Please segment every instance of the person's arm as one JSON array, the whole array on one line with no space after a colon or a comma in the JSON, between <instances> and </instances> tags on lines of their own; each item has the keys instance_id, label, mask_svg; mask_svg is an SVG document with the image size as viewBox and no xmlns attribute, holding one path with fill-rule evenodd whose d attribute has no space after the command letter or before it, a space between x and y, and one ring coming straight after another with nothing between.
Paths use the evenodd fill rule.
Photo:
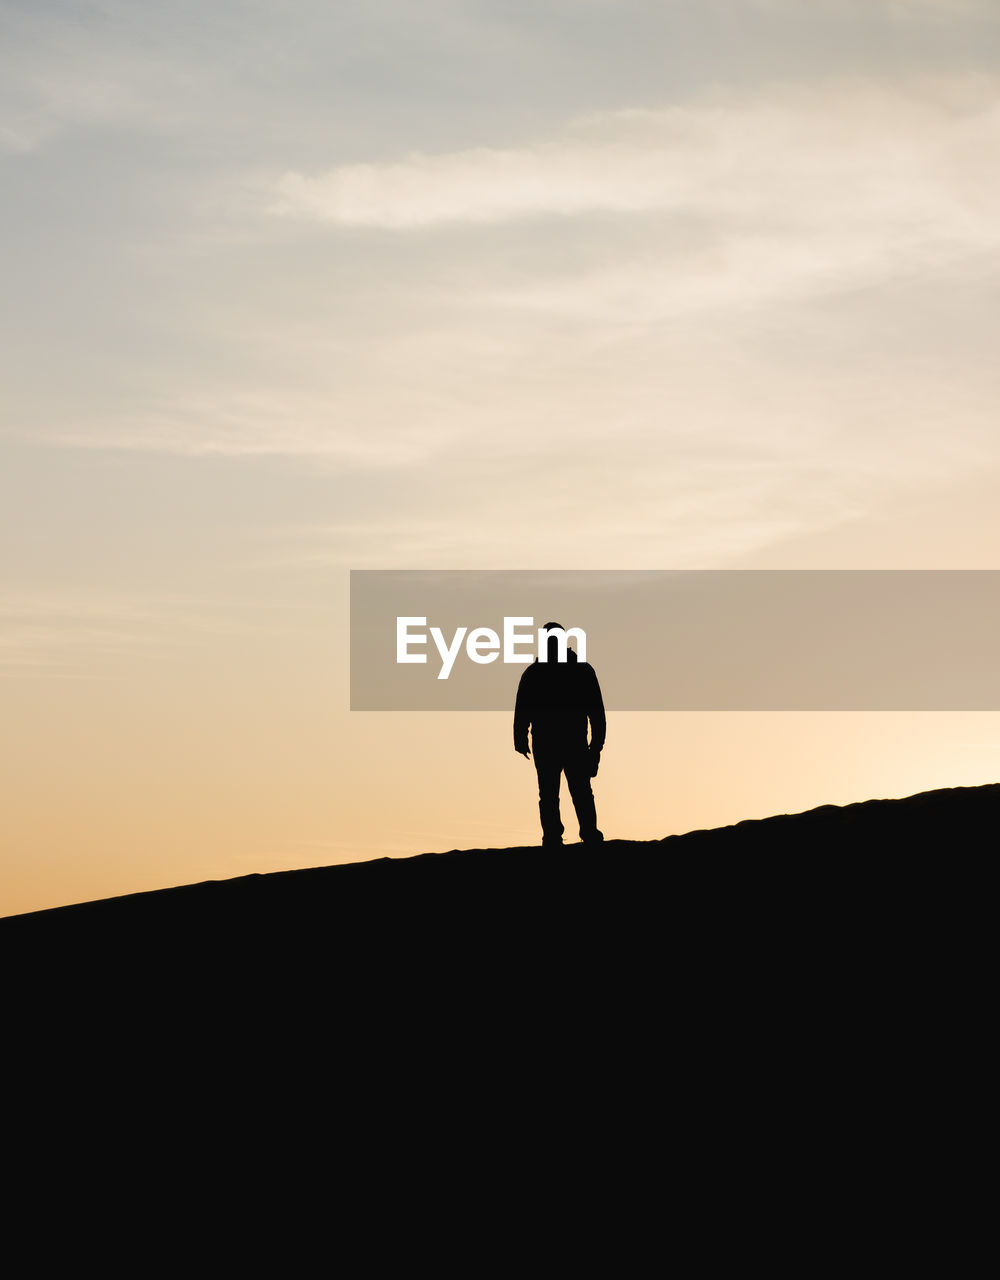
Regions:
<instances>
[{"instance_id":1,"label":"person's arm","mask_svg":"<svg viewBox=\"0 0 1000 1280\"><path fill-rule=\"evenodd\" d=\"M591 685L588 701L588 715L590 722L591 738L590 747L593 752L600 753L604 746L606 738L606 716L601 689L595 669L590 668Z\"/></svg>"},{"instance_id":2,"label":"person's arm","mask_svg":"<svg viewBox=\"0 0 1000 1280\"><path fill-rule=\"evenodd\" d=\"M519 681L515 704L513 727L514 750L527 758L529 757L528 740L528 732L531 719L531 712L528 689L529 685L528 674L531 668L526 668Z\"/></svg>"}]
</instances>

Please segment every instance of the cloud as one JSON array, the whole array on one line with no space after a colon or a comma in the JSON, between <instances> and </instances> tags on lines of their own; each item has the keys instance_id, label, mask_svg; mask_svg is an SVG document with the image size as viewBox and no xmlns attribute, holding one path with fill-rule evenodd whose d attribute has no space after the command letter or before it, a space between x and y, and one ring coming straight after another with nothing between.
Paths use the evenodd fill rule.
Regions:
<instances>
[{"instance_id":1,"label":"cloud","mask_svg":"<svg viewBox=\"0 0 1000 1280\"><path fill-rule=\"evenodd\" d=\"M823 472L820 467L772 462L759 468L697 466L680 471L649 460L647 480L635 479L635 467L605 459L604 476L582 475L570 453L547 458L545 484L526 481L515 491L496 489L476 493L475 499L456 498L451 509L443 512L425 504L413 504L390 519L375 518L272 531L254 565L277 572L395 566L490 569L568 567L609 568L709 567L805 531L820 530L850 522L866 510L857 481Z\"/></svg>"},{"instance_id":2,"label":"cloud","mask_svg":"<svg viewBox=\"0 0 1000 1280\"><path fill-rule=\"evenodd\" d=\"M162 659L194 644L205 643L215 636L254 632L274 625L260 620L259 614L251 621L239 617L240 607L231 601L195 602L163 596L147 597L105 595L98 597L69 588L59 593L19 593L0 596L0 677L51 676L70 678L100 678L120 671L124 662L130 657L142 662Z\"/></svg>"},{"instance_id":3,"label":"cloud","mask_svg":"<svg viewBox=\"0 0 1000 1280\"><path fill-rule=\"evenodd\" d=\"M598 211L637 212L670 204L670 181L645 150L630 147L608 148L549 144L521 150L474 149L440 156L413 153L399 163L347 165L315 177L289 172L279 180L275 212L353 226L369 226L399 230L459 221L483 223L536 215L571 215Z\"/></svg>"},{"instance_id":4,"label":"cloud","mask_svg":"<svg viewBox=\"0 0 1000 1280\"><path fill-rule=\"evenodd\" d=\"M50 360L21 394L22 421L51 442L191 457L307 459L317 473L350 478L332 489L344 524L318 540L321 557L339 537L354 556L444 562L458 554L514 563L543 524L550 552L569 562L577 529L631 561L719 556L868 510L883 494L977 468L995 440L995 362L989 349L1000 213L1000 178L983 159L997 153L1000 93L993 77L959 75L880 82L843 78L706 94L684 106L593 112L524 145L426 152L271 179L269 218L255 205L241 226L247 237L157 245L115 350L106 400L50 390ZM155 361L130 341L134 315L154 318ZM73 330L72 360L87 352L89 314ZM83 391L102 374L101 359L85 361ZM553 475L572 497L553 506Z\"/></svg>"},{"instance_id":5,"label":"cloud","mask_svg":"<svg viewBox=\"0 0 1000 1280\"><path fill-rule=\"evenodd\" d=\"M287 172L277 180L271 213L343 226L408 231L454 223L485 224L519 219L655 213L780 232L805 226L810 232L836 226L894 235L957 238L993 243L1000 209L1000 181L982 161L1000 145L1000 88L994 79L970 76L877 87L860 81L829 81L810 86L765 87L751 94L681 107L603 113L577 122L562 136L511 149L478 148L436 155L414 152L395 162L344 165L320 174Z\"/></svg>"},{"instance_id":6,"label":"cloud","mask_svg":"<svg viewBox=\"0 0 1000 1280\"><path fill-rule=\"evenodd\" d=\"M996 12L995 0L809 0L808 13L813 20L818 17L854 23L889 18L897 23L937 17L974 19L978 17L995 18ZM781 17L803 15L801 0L748 0L748 7L764 15Z\"/></svg>"},{"instance_id":7,"label":"cloud","mask_svg":"<svg viewBox=\"0 0 1000 1280\"><path fill-rule=\"evenodd\" d=\"M424 460L456 434L435 428L432 411L415 392L393 394L392 388L366 396L359 390L346 394L333 388L325 398L290 385L284 393L224 389L213 395L181 396L155 403L144 411L118 415L112 424L106 418L88 423L76 416L70 429L46 431L47 440L76 447L176 453L193 457L232 456L315 456L349 467L368 468L409 466Z\"/></svg>"},{"instance_id":8,"label":"cloud","mask_svg":"<svg viewBox=\"0 0 1000 1280\"><path fill-rule=\"evenodd\" d=\"M183 68L139 41L124 16L106 12L99 5L88 14L76 16L12 5L0 19L0 75L4 87L0 100L0 151L31 152L66 131L97 128L155 128L190 113L191 80Z\"/></svg>"}]
</instances>

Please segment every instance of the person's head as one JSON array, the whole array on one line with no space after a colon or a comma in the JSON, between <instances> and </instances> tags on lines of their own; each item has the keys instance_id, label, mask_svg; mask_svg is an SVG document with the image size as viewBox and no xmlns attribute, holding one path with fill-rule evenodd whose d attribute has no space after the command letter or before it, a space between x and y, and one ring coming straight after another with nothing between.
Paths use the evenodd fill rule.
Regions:
<instances>
[{"instance_id":1,"label":"person's head","mask_svg":"<svg viewBox=\"0 0 1000 1280\"><path fill-rule=\"evenodd\" d=\"M551 621L544 624L542 629L546 636L547 662L552 663L557 663L560 649L560 643L566 644L565 629L559 622ZM563 633L562 637L557 633Z\"/></svg>"}]
</instances>

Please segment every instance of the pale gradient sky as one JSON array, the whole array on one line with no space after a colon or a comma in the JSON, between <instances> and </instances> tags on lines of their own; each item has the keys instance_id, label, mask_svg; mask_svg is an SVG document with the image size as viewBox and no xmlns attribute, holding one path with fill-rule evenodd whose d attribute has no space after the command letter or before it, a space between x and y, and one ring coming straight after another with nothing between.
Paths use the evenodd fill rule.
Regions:
<instances>
[{"instance_id":1,"label":"pale gradient sky","mask_svg":"<svg viewBox=\"0 0 1000 1280\"><path fill-rule=\"evenodd\" d=\"M390 0L15 2L0 2L0 153L3 280L0 446L0 754L7 786L0 818L0 914L196 880L397 853L537 840L533 769L512 751L507 716L350 714L347 710L347 572L353 568L998 568L1000 208L1000 6L993 0ZM613 715L596 793L605 833L648 838L752 816L998 778L1000 715Z\"/></svg>"}]
</instances>

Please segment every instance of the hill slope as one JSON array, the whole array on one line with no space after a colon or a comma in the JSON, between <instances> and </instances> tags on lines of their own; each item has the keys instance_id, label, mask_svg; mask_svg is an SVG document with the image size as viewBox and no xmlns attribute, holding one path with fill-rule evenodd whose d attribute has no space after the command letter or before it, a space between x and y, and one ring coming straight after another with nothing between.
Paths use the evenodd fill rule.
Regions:
<instances>
[{"instance_id":1,"label":"hill slope","mask_svg":"<svg viewBox=\"0 0 1000 1280\"><path fill-rule=\"evenodd\" d=\"M44 910L0 919L0 934L26 943L125 937L145 948L179 930L251 936L263 928L261 942L273 947L285 928L297 935L296 917L357 930L358 913L422 909L442 916L466 894L465 912L473 905L491 915L490 893L507 909L517 900L525 910L537 893L573 889L578 893L634 892L633 909L642 911L650 893L700 885L725 894L736 886L718 881L723 867L738 885L769 894L776 886L775 874L784 882L783 897L817 877L826 858L836 855L847 866L864 857L867 878L873 885L885 879L901 858L910 862L910 873L918 876L923 859L992 849L1000 813L1000 784L929 791L901 799L871 800L841 807L826 805L811 810L646 841L609 840L595 848L571 843L556 851L538 846L466 850L237 877Z\"/></svg>"},{"instance_id":2,"label":"hill slope","mask_svg":"<svg viewBox=\"0 0 1000 1280\"><path fill-rule=\"evenodd\" d=\"M473 1172L470 1196L510 1167L518 1178L493 1190L499 1214L523 1182L545 1206L556 1183L574 1188L582 1203L615 1201L658 1222L665 1202L731 1176L745 1195L766 1169L782 1168L782 1203L808 1202L811 1184L797 1185L800 1169L881 1198L885 1162L925 1161L936 1149L950 1168L955 1117L973 1125L989 1024L987 892L1000 807L1000 784L819 809L656 841L465 851L245 877L55 909L0 921L9 1089L26 1115L58 1135L87 1119L87 1151L115 1139L131 1167L149 1169L161 1152L178 1148L209 1204L222 1180L322 1167L322 1184L378 1196L388 1180L405 1175L407 1196L443 1161L453 1187Z\"/></svg>"},{"instance_id":3,"label":"hill slope","mask_svg":"<svg viewBox=\"0 0 1000 1280\"><path fill-rule=\"evenodd\" d=\"M699 949L710 937L724 953L754 940L754 952L804 931L798 944L810 952L827 929L872 948L883 938L914 927L913 911L933 910L939 928L971 902L977 855L993 852L1000 811L1000 784L930 791L906 798L830 806L645 842L607 841L603 846L455 851L235 878L70 906L0 920L0 940L21 965L44 964L60 953L73 955L75 965L124 965L122 981L142 970L168 979L225 970L268 982L298 969L300 984L352 975L354 985L392 974L404 982L413 965L437 963L449 971L474 964L528 971L562 954L584 968L600 955L616 966L624 954L642 951L653 957L684 944Z\"/></svg>"}]
</instances>

